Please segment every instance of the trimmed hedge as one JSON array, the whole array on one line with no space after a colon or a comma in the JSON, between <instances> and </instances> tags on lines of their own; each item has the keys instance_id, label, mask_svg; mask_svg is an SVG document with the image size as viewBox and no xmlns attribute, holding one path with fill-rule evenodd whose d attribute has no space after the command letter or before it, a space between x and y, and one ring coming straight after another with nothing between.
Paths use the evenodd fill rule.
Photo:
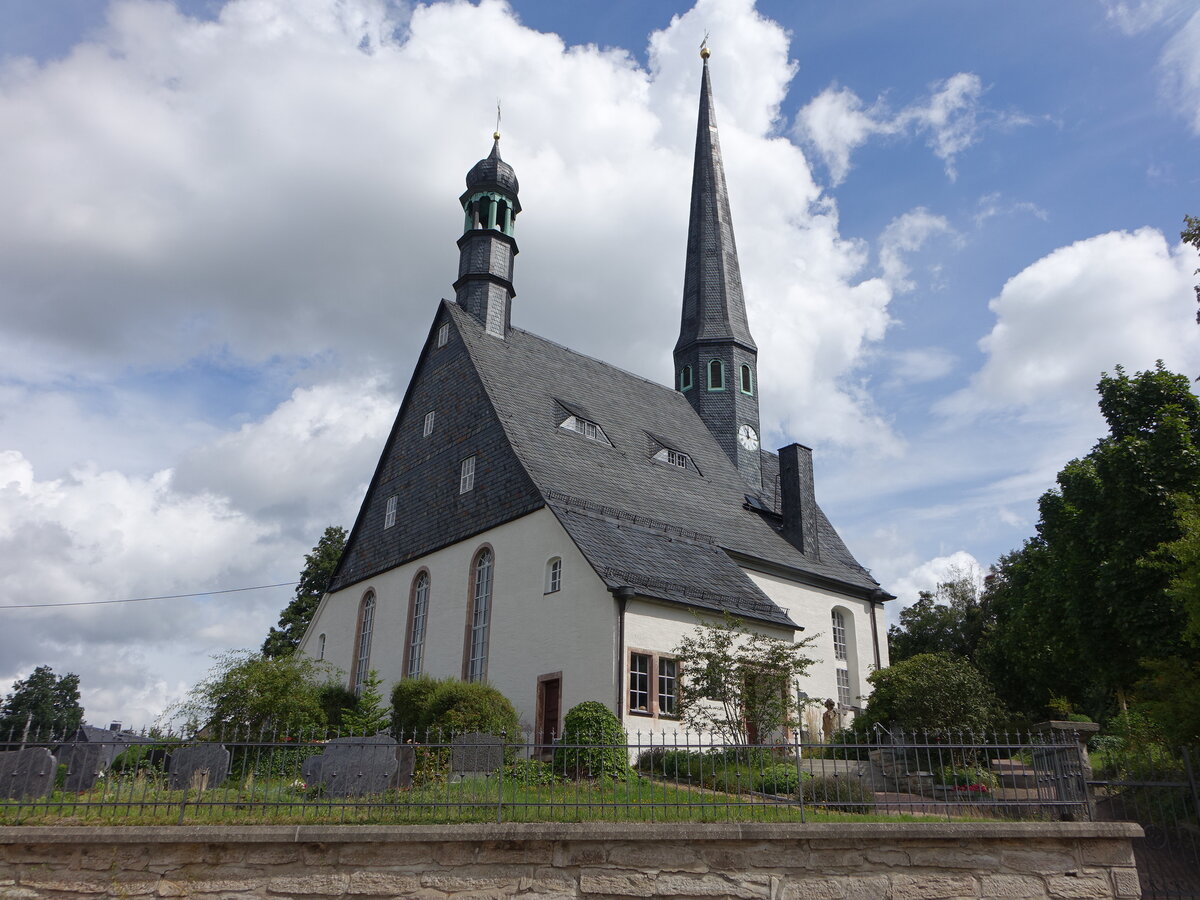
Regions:
<instances>
[{"instance_id":1,"label":"trimmed hedge","mask_svg":"<svg viewBox=\"0 0 1200 900\"><path fill-rule=\"evenodd\" d=\"M564 718L561 746L555 751L554 764L556 772L574 778L623 778L629 773L627 734L614 714L599 701L584 701L569 710Z\"/></svg>"}]
</instances>

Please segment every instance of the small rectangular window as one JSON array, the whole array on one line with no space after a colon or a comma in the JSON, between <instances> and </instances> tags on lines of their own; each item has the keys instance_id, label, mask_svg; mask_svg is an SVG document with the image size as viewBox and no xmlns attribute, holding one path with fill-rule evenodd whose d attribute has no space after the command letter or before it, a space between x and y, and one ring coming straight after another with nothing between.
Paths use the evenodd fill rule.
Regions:
<instances>
[{"instance_id":1,"label":"small rectangular window","mask_svg":"<svg viewBox=\"0 0 1200 900\"><path fill-rule=\"evenodd\" d=\"M674 717L678 715L677 696L677 660L669 658L658 658L658 711L661 716Z\"/></svg>"},{"instance_id":2,"label":"small rectangular window","mask_svg":"<svg viewBox=\"0 0 1200 900\"><path fill-rule=\"evenodd\" d=\"M645 654L631 653L630 660L629 706L631 712L650 713L650 665L651 657Z\"/></svg>"},{"instance_id":3,"label":"small rectangular window","mask_svg":"<svg viewBox=\"0 0 1200 900\"><path fill-rule=\"evenodd\" d=\"M449 328L448 323L443 323L439 328L437 332L436 346L440 348L446 346L448 342Z\"/></svg>"},{"instance_id":4,"label":"small rectangular window","mask_svg":"<svg viewBox=\"0 0 1200 900\"><path fill-rule=\"evenodd\" d=\"M691 458L685 453L668 448L663 448L654 455L653 459L684 469L690 469L694 467Z\"/></svg>"},{"instance_id":5,"label":"small rectangular window","mask_svg":"<svg viewBox=\"0 0 1200 900\"><path fill-rule=\"evenodd\" d=\"M602 444L611 447L612 445L603 430L598 424L574 415L570 415L560 424L560 428L578 433L588 439Z\"/></svg>"},{"instance_id":6,"label":"small rectangular window","mask_svg":"<svg viewBox=\"0 0 1200 900\"><path fill-rule=\"evenodd\" d=\"M430 411L424 416L423 431L423 436L428 437L432 434L434 426L435 416L435 411Z\"/></svg>"},{"instance_id":7,"label":"small rectangular window","mask_svg":"<svg viewBox=\"0 0 1200 900\"><path fill-rule=\"evenodd\" d=\"M843 707L850 707L851 701L848 670L839 668L836 670L838 701L839 705Z\"/></svg>"},{"instance_id":8,"label":"small rectangular window","mask_svg":"<svg viewBox=\"0 0 1200 900\"><path fill-rule=\"evenodd\" d=\"M555 558L550 561L547 568L546 589L545 594L557 592L561 589L561 583L562 563L561 558Z\"/></svg>"},{"instance_id":9,"label":"small rectangular window","mask_svg":"<svg viewBox=\"0 0 1200 900\"><path fill-rule=\"evenodd\" d=\"M473 490L475 471L475 455L462 460L460 471L460 494L464 494Z\"/></svg>"},{"instance_id":10,"label":"small rectangular window","mask_svg":"<svg viewBox=\"0 0 1200 900\"><path fill-rule=\"evenodd\" d=\"M386 506L384 528L389 528L395 525L397 513L398 497L394 495L388 498Z\"/></svg>"}]
</instances>

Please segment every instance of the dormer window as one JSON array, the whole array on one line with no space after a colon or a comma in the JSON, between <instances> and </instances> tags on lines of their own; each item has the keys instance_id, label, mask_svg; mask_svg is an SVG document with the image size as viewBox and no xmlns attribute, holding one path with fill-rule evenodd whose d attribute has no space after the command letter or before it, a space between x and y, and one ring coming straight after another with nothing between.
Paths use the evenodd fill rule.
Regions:
<instances>
[{"instance_id":1,"label":"dormer window","mask_svg":"<svg viewBox=\"0 0 1200 900\"><path fill-rule=\"evenodd\" d=\"M571 415L561 422L559 427L565 430L572 431L582 435L589 440L595 441L611 448L612 444L601 427L596 423L575 415Z\"/></svg>"},{"instance_id":2,"label":"dormer window","mask_svg":"<svg viewBox=\"0 0 1200 900\"><path fill-rule=\"evenodd\" d=\"M653 457L653 459L684 469L689 469L694 468L691 458L685 453L669 448L662 448Z\"/></svg>"}]
</instances>

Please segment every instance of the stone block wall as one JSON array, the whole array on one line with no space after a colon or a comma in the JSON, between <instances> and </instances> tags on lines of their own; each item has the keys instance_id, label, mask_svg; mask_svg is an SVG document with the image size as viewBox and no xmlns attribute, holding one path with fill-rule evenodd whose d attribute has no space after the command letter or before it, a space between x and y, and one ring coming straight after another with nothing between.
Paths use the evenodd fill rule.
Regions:
<instances>
[{"instance_id":1,"label":"stone block wall","mask_svg":"<svg viewBox=\"0 0 1200 900\"><path fill-rule=\"evenodd\" d=\"M747 900L935 900L1007 898L1140 898L1130 839L1142 833L1136 825L1108 823L852 824L604 824L430 826L362 826L0 827L0 896L6 900L185 897L233 900L423 898L491 898L525 896L538 900L661 897L743 898Z\"/></svg>"}]
</instances>

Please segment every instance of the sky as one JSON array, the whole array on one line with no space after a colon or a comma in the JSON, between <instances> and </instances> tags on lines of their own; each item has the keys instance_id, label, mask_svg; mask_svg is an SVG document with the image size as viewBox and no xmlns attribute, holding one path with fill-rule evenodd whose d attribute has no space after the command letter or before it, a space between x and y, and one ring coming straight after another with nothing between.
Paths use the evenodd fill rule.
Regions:
<instances>
[{"instance_id":1,"label":"sky","mask_svg":"<svg viewBox=\"0 0 1200 900\"><path fill-rule=\"evenodd\" d=\"M351 525L440 298L453 295L464 173L488 151L499 98L503 153L522 181L514 324L668 385L678 324L702 39L705 35L751 327L758 343L764 444L772 449L797 440L815 448L818 499L858 559L896 596L888 616L955 572L981 572L1035 532L1037 501L1066 461L1086 453L1105 429L1094 399L1100 373L1153 367L1200 374L1200 332L1195 323L1196 252L1178 240L1184 214L1200 215L1200 7L1195 0L918 1L686 0L411 2L396 0L8 0L0 6L0 660L0 691L41 664L80 675L87 720L150 726L229 649L258 647L292 593L289 586L217 593L292 581L327 524Z\"/></svg>"}]
</instances>

